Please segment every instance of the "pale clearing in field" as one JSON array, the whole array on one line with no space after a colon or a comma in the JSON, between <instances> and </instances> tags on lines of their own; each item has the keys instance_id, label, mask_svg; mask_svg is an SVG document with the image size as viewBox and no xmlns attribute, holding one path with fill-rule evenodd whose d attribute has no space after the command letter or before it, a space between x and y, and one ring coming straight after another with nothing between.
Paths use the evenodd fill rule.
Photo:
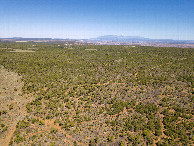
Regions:
<instances>
[{"instance_id":1,"label":"pale clearing in field","mask_svg":"<svg viewBox=\"0 0 194 146\"><path fill-rule=\"evenodd\" d=\"M16 128L16 125L18 121L23 119L26 115L26 104L32 99L30 98L26 99L25 97L20 95L21 93L21 89L23 85L23 83L21 80L22 77L18 75L18 74L14 72L8 71L2 66L0 66L0 111L6 111L6 114L2 114L0 117L1 124L3 124L9 127L5 131L0 133L0 146L7 146ZM13 109L10 109L8 105L13 104Z\"/></svg>"},{"instance_id":2,"label":"pale clearing in field","mask_svg":"<svg viewBox=\"0 0 194 146\"><path fill-rule=\"evenodd\" d=\"M34 52L36 51L28 50L16 49L12 50L14 51L8 51L11 52Z\"/></svg>"},{"instance_id":3,"label":"pale clearing in field","mask_svg":"<svg viewBox=\"0 0 194 146\"><path fill-rule=\"evenodd\" d=\"M97 51L97 49L84 49L87 51Z\"/></svg>"}]
</instances>

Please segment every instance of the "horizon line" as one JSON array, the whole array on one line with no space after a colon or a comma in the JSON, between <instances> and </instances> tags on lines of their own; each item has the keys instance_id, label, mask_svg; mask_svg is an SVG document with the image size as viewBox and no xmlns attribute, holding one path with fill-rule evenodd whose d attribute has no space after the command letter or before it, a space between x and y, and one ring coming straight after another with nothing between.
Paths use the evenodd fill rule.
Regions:
<instances>
[{"instance_id":1,"label":"horizon line","mask_svg":"<svg viewBox=\"0 0 194 146\"><path fill-rule=\"evenodd\" d=\"M13 38L17 39L22 38L26 39L24 38L29 39L27 38L33 39L37 38L42 39L64 39L79 40L88 40L93 39L104 36L116 36L121 37L119 36L128 37L135 37L133 38L137 37L146 39L155 40L167 40L182 41L194 41L194 39L179 39L165 38L151 38L139 36L135 36L123 35L103 35L99 36L90 38L59 38L55 37L57 38L53 37L14 37L16 36L12 37L0 37L0 39L15 39Z\"/></svg>"}]
</instances>

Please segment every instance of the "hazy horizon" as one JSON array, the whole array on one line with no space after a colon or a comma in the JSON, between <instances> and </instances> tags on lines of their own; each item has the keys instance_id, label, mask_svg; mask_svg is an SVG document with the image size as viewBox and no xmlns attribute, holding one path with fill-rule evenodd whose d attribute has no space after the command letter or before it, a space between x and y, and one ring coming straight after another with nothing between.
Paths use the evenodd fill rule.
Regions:
<instances>
[{"instance_id":1,"label":"hazy horizon","mask_svg":"<svg viewBox=\"0 0 194 146\"><path fill-rule=\"evenodd\" d=\"M64 38L50 37L23 37L17 36L9 37L1 37L0 39L4 39L6 38L6 39L21 38L26 39L30 38L34 39L38 38L43 39L43 38L54 39L67 39L78 40L82 40L86 39L87 40L94 39L106 36L119 36L117 37L121 36L126 37L137 38L141 38L153 40L167 40L182 41L194 41L194 39L192 40L193 39L189 40L179 39L163 38L165 39L157 38L150 38L139 36L131 36L117 35L108 35L110 34L106 35L98 36L91 38Z\"/></svg>"},{"instance_id":2,"label":"hazy horizon","mask_svg":"<svg viewBox=\"0 0 194 146\"><path fill-rule=\"evenodd\" d=\"M87 0L74 0L68 1L54 0L56 1L48 0L31 1L21 0L0 0L0 13L1 17L0 24L0 38L22 37L25 38L59 38L82 39L87 39L105 35L113 35L136 36L154 39L163 39L186 40L194 40L194 15L193 11L194 7L194 0L180 1L171 0L167 1L159 0L134 0L130 1L126 0L119 1L115 0L110 1L104 0L95 0L91 1Z\"/></svg>"}]
</instances>

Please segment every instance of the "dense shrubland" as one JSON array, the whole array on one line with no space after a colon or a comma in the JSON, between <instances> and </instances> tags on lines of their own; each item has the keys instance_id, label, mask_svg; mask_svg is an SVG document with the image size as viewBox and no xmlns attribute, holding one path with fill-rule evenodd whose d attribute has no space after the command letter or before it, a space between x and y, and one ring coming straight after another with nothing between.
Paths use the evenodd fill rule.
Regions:
<instances>
[{"instance_id":1,"label":"dense shrubland","mask_svg":"<svg viewBox=\"0 0 194 146\"><path fill-rule=\"evenodd\" d=\"M14 71L23 76L24 85L22 89L23 96L34 96L34 100L26 105L28 114L24 120L19 122L15 132L10 143L11 145L20 143L27 144L37 144L50 143L51 145L69 143L75 145L81 143L93 145L103 143L123 145L127 144L131 145L146 144L150 145L154 144L161 145L180 145L193 144L193 128L194 124L193 117L193 90L194 86L193 81L193 57L194 49L170 48L140 47L131 48L130 46L95 46L91 45L79 46L72 46L70 50L62 45L40 43L36 44L37 52L29 53L11 53L4 50L0 52L1 57L0 64L9 70ZM34 43L26 43L22 44L12 43L1 43L1 48L5 47L25 49L29 47ZM53 120L53 127L49 127L46 123ZM11 110L13 105L9 105ZM44 130L45 128L50 130Z\"/></svg>"}]
</instances>

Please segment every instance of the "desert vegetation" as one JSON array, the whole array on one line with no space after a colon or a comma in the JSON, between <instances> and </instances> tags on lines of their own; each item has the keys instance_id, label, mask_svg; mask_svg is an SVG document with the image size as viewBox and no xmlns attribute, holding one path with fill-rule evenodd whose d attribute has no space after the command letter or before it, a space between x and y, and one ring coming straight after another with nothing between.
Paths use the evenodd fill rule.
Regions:
<instances>
[{"instance_id":1,"label":"desert vegetation","mask_svg":"<svg viewBox=\"0 0 194 146\"><path fill-rule=\"evenodd\" d=\"M194 53L194 49L190 48L163 48L136 46L137 47L125 46L119 46L73 45L70 49L62 44L52 43L37 43L35 49L31 51L24 51L14 52L10 49L0 49L0 63L7 71L14 72L21 76L23 84L19 96L28 101L24 104L26 113L22 118L18 120L13 133L9 141L9 145L89 145L174 145L193 145L194 139L193 133L194 119L193 117L194 111L193 93L194 85L193 67L194 63L193 57ZM2 134L9 130L4 119L5 115L12 112L15 108L15 103L10 101L0 112L0 129ZM10 48L24 50L31 47L35 43L0 43L0 48ZM18 89L13 89L13 92L18 92Z\"/></svg>"}]
</instances>

